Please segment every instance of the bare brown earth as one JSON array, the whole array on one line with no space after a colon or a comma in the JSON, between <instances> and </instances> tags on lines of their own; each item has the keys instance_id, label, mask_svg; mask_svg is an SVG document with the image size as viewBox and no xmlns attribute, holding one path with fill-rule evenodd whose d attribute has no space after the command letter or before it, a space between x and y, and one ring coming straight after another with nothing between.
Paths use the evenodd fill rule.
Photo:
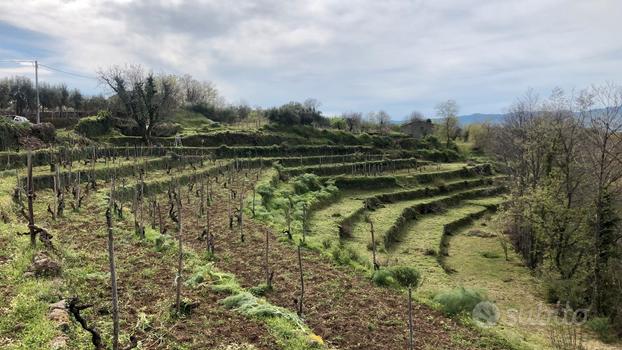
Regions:
<instances>
[{"instance_id":1,"label":"bare brown earth","mask_svg":"<svg viewBox=\"0 0 622 350\"><path fill-rule=\"evenodd\" d=\"M174 299L175 251L156 252L152 244L140 241L133 231L133 221L116 221L116 255L123 338L135 333L146 349L171 349L180 346L191 349L208 349L223 345L249 343L260 349L277 349L276 341L262 322L223 308L216 302L224 297L206 289L183 288L184 297L201 303L190 316L179 319L171 316L170 309ZM331 346L341 349L404 349L407 345L407 300L404 292L373 286L368 278L345 267L338 267L315 251L303 250L305 288L304 319L308 326ZM91 192L79 214L68 211L68 217L55 222L40 207L37 214L40 221L54 236L54 243L60 248L63 265L63 287L57 299L76 296L95 306L83 314L100 328L107 338L110 333L110 296L104 212L104 201ZM246 240L241 243L237 226L231 232L228 227L227 210L223 187L217 187L215 202L211 208L216 238L216 266L222 270L233 273L243 287L252 287L264 282L263 260L265 232L270 235L270 266L275 272L274 289L265 296L272 303L292 310L299 293L299 279L296 252L292 244L278 241L275 233L264 225L248 218L244 220ZM415 349L501 349L482 336L424 305L414 306L415 333ZM191 203L183 205L186 229L183 236L186 246L199 254L206 250L205 242L197 239L204 226L204 219L198 217L197 197L191 194ZM38 198L43 203L47 200L43 194ZM191 272L187 269L183 274L188 277ZM99 193L106 189L101 183ZM165 203L165 194L160 199Z\"/></svg>"},{"instance_id":2,"label":"bare brown earth","mask_svg":"<svg viewBox=\"0 0 622 350\"><path fill-rule=\"evenodd\" d=\"M347 267L336 266L315 251L303 250L303 266L305 282L304 317L307 324L328 343L340 349L407 349L408 326L407 301L406 294L398 291L374 286L368 278L355 273ZM234 273L242 287L254 287L265 281L264 262L265 232L269 234L271 247L269 258L271 268L275 271L274 290L265 296L271 303L294 310L300 289L298 263L295 246L285 242L279 242L270 228L249 218L244 219L245 241L241 243L238 226L234 226L233 231L229 229L226 201L224 192L221 187L210 210L215 223L217 265L220 269ZM424 305L414 304L415 349L461 349L496 348L479 341L481 336ZM206 222L197 216L198 209L195 202L184 208L186 215L193 218L188 227L185 240L197 251L205 250L205 243L196 239Z\"/></svg>"},{"instance_id":3,"label":"bare brown earth","mask_svg":"<svg viewBox=\"0 0 622 350\"><path fill-rule=\"evenodd\" d=\"M178 319L170 316L170 307L174 302L174 294L175 259L174 254L156 252L151 244L140 242L133 232L133 225L128 222L119 222L115 242L122 329L121 334L135 334L146 349L158 349L173 348L172 344L183 344L186 348L199 349L213 348L220 345L247 343L252 344L259 349L274 349L276 344L266 328L258 321L246 318L232 311L223 309L216 302L223 297L212 293L199 295L197 290L184 289L184 296L201 302L189 317ZM102 230L105 226L103 209L90 199L82 210L90 214L87 221L83 219L79 222L69 219L50 224L51 231L56 233L57 243L78 253L78 256L66 260L65 269L75 266L91 266L96 268L91 279L87 278L85 285L79 282L84 276L72 278L69 273L65 273L65 283L68 295L77 295L85 302L94 304L93 312L87 314L90 321L106 321L110 319L109 313L110 299L106 237ZM149 322L138 323L140 314L145 314ZM107 324L99 329L111 326ZM191 272L186 271L186 277Z\"/></svg>"}]
</instances>

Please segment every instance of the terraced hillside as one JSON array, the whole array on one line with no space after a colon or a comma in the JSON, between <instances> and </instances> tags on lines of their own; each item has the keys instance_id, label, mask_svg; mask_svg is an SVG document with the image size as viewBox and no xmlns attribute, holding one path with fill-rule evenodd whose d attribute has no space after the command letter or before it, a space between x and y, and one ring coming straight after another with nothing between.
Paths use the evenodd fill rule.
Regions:
<instances>
[{"instance_id":1,"label":"terraced hillside","mask_svg":"<svg viewBox=\"0 0 622 350\"><path fill-rule=\"evenodd\" d=\"M318 176L299 175L296 165L278 167L274 172L264 174L264 183L259 185L261 208L257 209L259 219L284 233L284 241L301 240L305 246L318 252L337 265L346 266L373 280L376 285L395 287L391 271L405 267L418 269L424 280L414 294L422 304L443 308L438 302L444 294L466 289L476 291L497 304L501 313L497 326L485 331L509 342L506 346L527 349L550 348L547 324L525 322L517 323L512 317L513 312L536 312L531 309L552 310L547 306L539 283L523 265L501 233L497 232L492 219L497 208L505 203L506 177L488 163L429 163L422 160L402 169L389 167L374 170L372 160L357 171L353 169L354 161L348 166L327 166L328 172L316 166L312 172ZM471 236L467 245L462 237L468 232L481 230L482 224L488 236ZM593 349L607 349L611 347L597 342ZM503 258L504 252L508 254L507 260ZM466 311L469 316L472 308Z\"/></svg>"},{"instance_id":2,"label":"terraced hillside","mask_svg":"<svg viewBox=\"0 0 622 350\"><path fill-rule=\"evenodd\" d=\"M27 153L4 153L2 174L2 289L7 298L0 325L3 348L87 348L98 343L88 330L100 335L102 344L112 343L110 276L106 215L112 192L112 215L121 343L129 345L136 341L144 348L220 348L228 345L270 349L337 348L341 349L403 347L407 340L407 303L399 291L374 287L365 276L334 264L310 246L302 249L303 280L306 284L302 315L291 302L297 298L300 289L296 249L279 234L253 218L259 219L264 194L254 189L267 179L294 178L301 174L337 175L341 173L375 175L424 170L431 161L359 146L300 146L292 150L271 147L189 148L97 147L40 151L32 154L33 215L36 225L52 236L41 234L33 249L26 236L15 236L15 232L27 231L28 194ZM422 304L413 308L417 318L418 348L492 347L503 348L502 342L478 334ZM67 313L59 317L49 306L61 301L77 300L90 306L82 311L84 326L74 321L78 318ZM265 286L265 259L274 275L271 290ZM176 313L176 281L180 281L182 314ZM60 269L42 270L32 261L49 261ZM180 236L174 220L184 219ZM176 205L172 197L180 197L181 211ZM182 270L177 269L182 246ZM270 250L266 253L263 248L267 238ZM446 329L439 333L439 323Z\"/></svg>"},{"instance_id":3,"label":"terraced hillside","mask_svg":"<svg viewBox=\"0 0 622 350\"><path fill-rule=\"evenodd\" d=\"M452 250L463 245L461 236L451 237L504 203L504 176L487 163L437 162L444 151L431 149L396 150L366 145L328 145L208 147L122 147L93 145L89 147L49 149L31 153L32 171L28 177L28 153L2 152L0 180L0 288L6 299L0 311L0 346L9 349L84 349L109 347L114 341L113 289L118 295L120 342L124 348L163 349L406 349L409 337L409 307L405 289L397 283L379 285L373 259L381 272L397 266L418 269L424 281L416 291L412 312L415 349L493 349L534 348L543 344L537 339L517 340L523 330L491 332L445 314L432 300L437 291L468 284L471 266L455 259L470 259ZM27 230L41 227L33 247ZM29 183L34 187L32 217L29 213ZM116 265L114 278L110 261ZM492 276L490 286L499 284Z\"/></svg>"}]
</instances>

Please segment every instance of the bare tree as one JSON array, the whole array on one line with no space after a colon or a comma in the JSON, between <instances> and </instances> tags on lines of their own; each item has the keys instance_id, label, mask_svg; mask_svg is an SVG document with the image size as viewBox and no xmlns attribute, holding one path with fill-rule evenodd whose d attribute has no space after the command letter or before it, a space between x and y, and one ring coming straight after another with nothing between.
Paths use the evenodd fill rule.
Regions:
<instances>
[{"instance_id":1,"label":"bare tree","mask_svg":"<svg viewBox=\"0 0 622 350\"><path fill-rule=\"evenodd\" d=\"M418 111L413 111L407 116L406 121L408 123L417 122L421 122L425 121L425 118L423 114Z\"/></svg>"},{"instance_id":2,"label":"bare tree","mask_svg":"<svg viewBox=\"0 0 622 350\"><path fill-rule=\"evenodd\" d=\"M144 69L138 65L125 66L127 67L114 66L106 70L98 71L99 80L111 88L119 100L127 117L135 121L145 142L150 142L152 131L154 127L162 122L166 115L178 105L180 101L176 80L173 76L161 74L157 75L152 72L145 73Z\"/></svg>"},{"instance_id":3,"label":"bare tree","mask_svg":"<svg viewBox=\"0 0 622 350\"><path fill-rule=\"evenodd\" d=\"M362 114L358 112L348 112L342 114L342 119L343 117L347 125L348 131L351 132L355 133L360 131L363 118Z\"/></svg>"},{"instance_id":4,"label":"bare tree","mask_svg":"<svg viewBox=\"0 0 622 350\"><path fill-rule=\"evenodd\" d=\"M224 105L224 100L219 95L219 93L214 84L208 81L199 81L187 74L186 74L178 78L178 81L182 95L181 97L184 104L189 105L201 104L202 103L216 106L220 106Z\"/></svg>"},{"instance_id":5,"label":"bare tree","mask_svg":"<svg viewBox=\"0 0 622 350\"><path fill-rule=\"evenodd\" d=\"M442 118L441 131L442 136L446 139L446 146L449 147L450 142L458 136L459 132L459 125L457 117L458 109L457 103L453 100L449 100L439 103L436 107L436 111L437 117Z\"/></svg>"},{"instance_id":6,"label":"bare tree","mask_svg":"<svg viewBox=\"0 0 622 350\"><path fill-rule=\"evenodd\" d=\"M583 92L579 100L581 114L585 116L589 126L586 133L589 150L587 154L587 160L594 172L593 174L592 189L595 194L594 202L595 214L593 225L593 258L592 307L597 312L605 312L605 298L607 291L605 274L615 254L615 247L622 239L621 232L609 223L610 197L619 193L620 189L616 185L622 178L622 122L622 87L610 83L603 86L595 86Z\"/></svg>"},{"instance_id":7,"label":"bare tree","mask_svg":"<svg viewBox=\"0 0 622 350\"><path fill-rule=\"evenodd\" d=\"M376 114L376 118L379 129L382 132L386 132L389 130L391 122L391 117L386 111L382 110L381 110L377 113Z\"/></svg>"}]
</instances>

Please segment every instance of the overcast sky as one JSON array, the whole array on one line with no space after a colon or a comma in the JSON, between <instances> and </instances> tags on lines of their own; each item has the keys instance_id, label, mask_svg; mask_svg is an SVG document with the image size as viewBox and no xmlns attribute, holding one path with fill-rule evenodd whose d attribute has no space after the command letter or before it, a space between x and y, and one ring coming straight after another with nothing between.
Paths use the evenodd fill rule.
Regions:
<instances>
[{"instance_id":1,"label":"overcast sky","mask_svg":"<svg viewBox=\"0 0 622 350\"><path fill-rule=\"evenodd\" d=\"M458 102L461 114L501 112L530 87L545 95L556 85L568 90L606 81L622 82L621 0L337 0L327 1L260 0L156 1L34 0L1 0L0 5L0 59L35 58L52 67L92 77L98 68L113 64L140 63L157 71L189 73L198 78L214 82L228 101L267 107L310 97L321 100L324 112L386 110L397 120L416 109L432 116L436 102L452 98ZM96 81L68 75L42 68L41 79L52 82L64 81L71 87L78 87L90 94L103 91ZM0 76L33 74L30 67L0 62Z\"/></svg>"}]
</instances>

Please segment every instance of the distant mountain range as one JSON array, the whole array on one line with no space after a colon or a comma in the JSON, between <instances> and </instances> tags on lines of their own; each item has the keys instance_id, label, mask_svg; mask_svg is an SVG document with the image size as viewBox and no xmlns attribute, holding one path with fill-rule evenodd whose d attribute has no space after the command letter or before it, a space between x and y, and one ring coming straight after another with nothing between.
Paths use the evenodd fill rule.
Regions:
<instances>
[{"instance_id":1,"label":"distant mountain range","mask_svg":"<svg viewBox=\"0 0 622 350\"><path fill-rule=\"evenodd\" d=\"M461 126L465 126L470 124L488 122L492 124L498 124L502 123L506 115L504 114L491 114L475 113L473 114L458 116L458 119ZM435 123L441 120L437 118L433 118L432 121Z\"/></svg>"},{"instance_id":2,"label":"distant mountain range","mask_svg":"<svg viewBox=\"0 0 622 350\"><path fill-rule=\"evenodd\" d=\"M502 123L506 115L507 114L491 114L473 113L475 114L463 115L458 117L459 121L461 125L466 125L476 123L488 122L493 124L497 124Z\"/></svg>"},{"instance_id":3,"label":"distant mountain range","mask_svg":"<svg viewBox=\"0 0 622 350\"><path fill-rule=\"evenodd\" d=\"M465 126L470 124L477 123L488 122L494 124L501 124L504 120L507 114L493 114L473 113L473 114L458 116L459 122L461 126ZM592 111L589 112L598 114L603 113L607 110L604 108L590 110ZM433 122L438 122L440 119L432 119Z\"/></svg>"}]
</instances>

